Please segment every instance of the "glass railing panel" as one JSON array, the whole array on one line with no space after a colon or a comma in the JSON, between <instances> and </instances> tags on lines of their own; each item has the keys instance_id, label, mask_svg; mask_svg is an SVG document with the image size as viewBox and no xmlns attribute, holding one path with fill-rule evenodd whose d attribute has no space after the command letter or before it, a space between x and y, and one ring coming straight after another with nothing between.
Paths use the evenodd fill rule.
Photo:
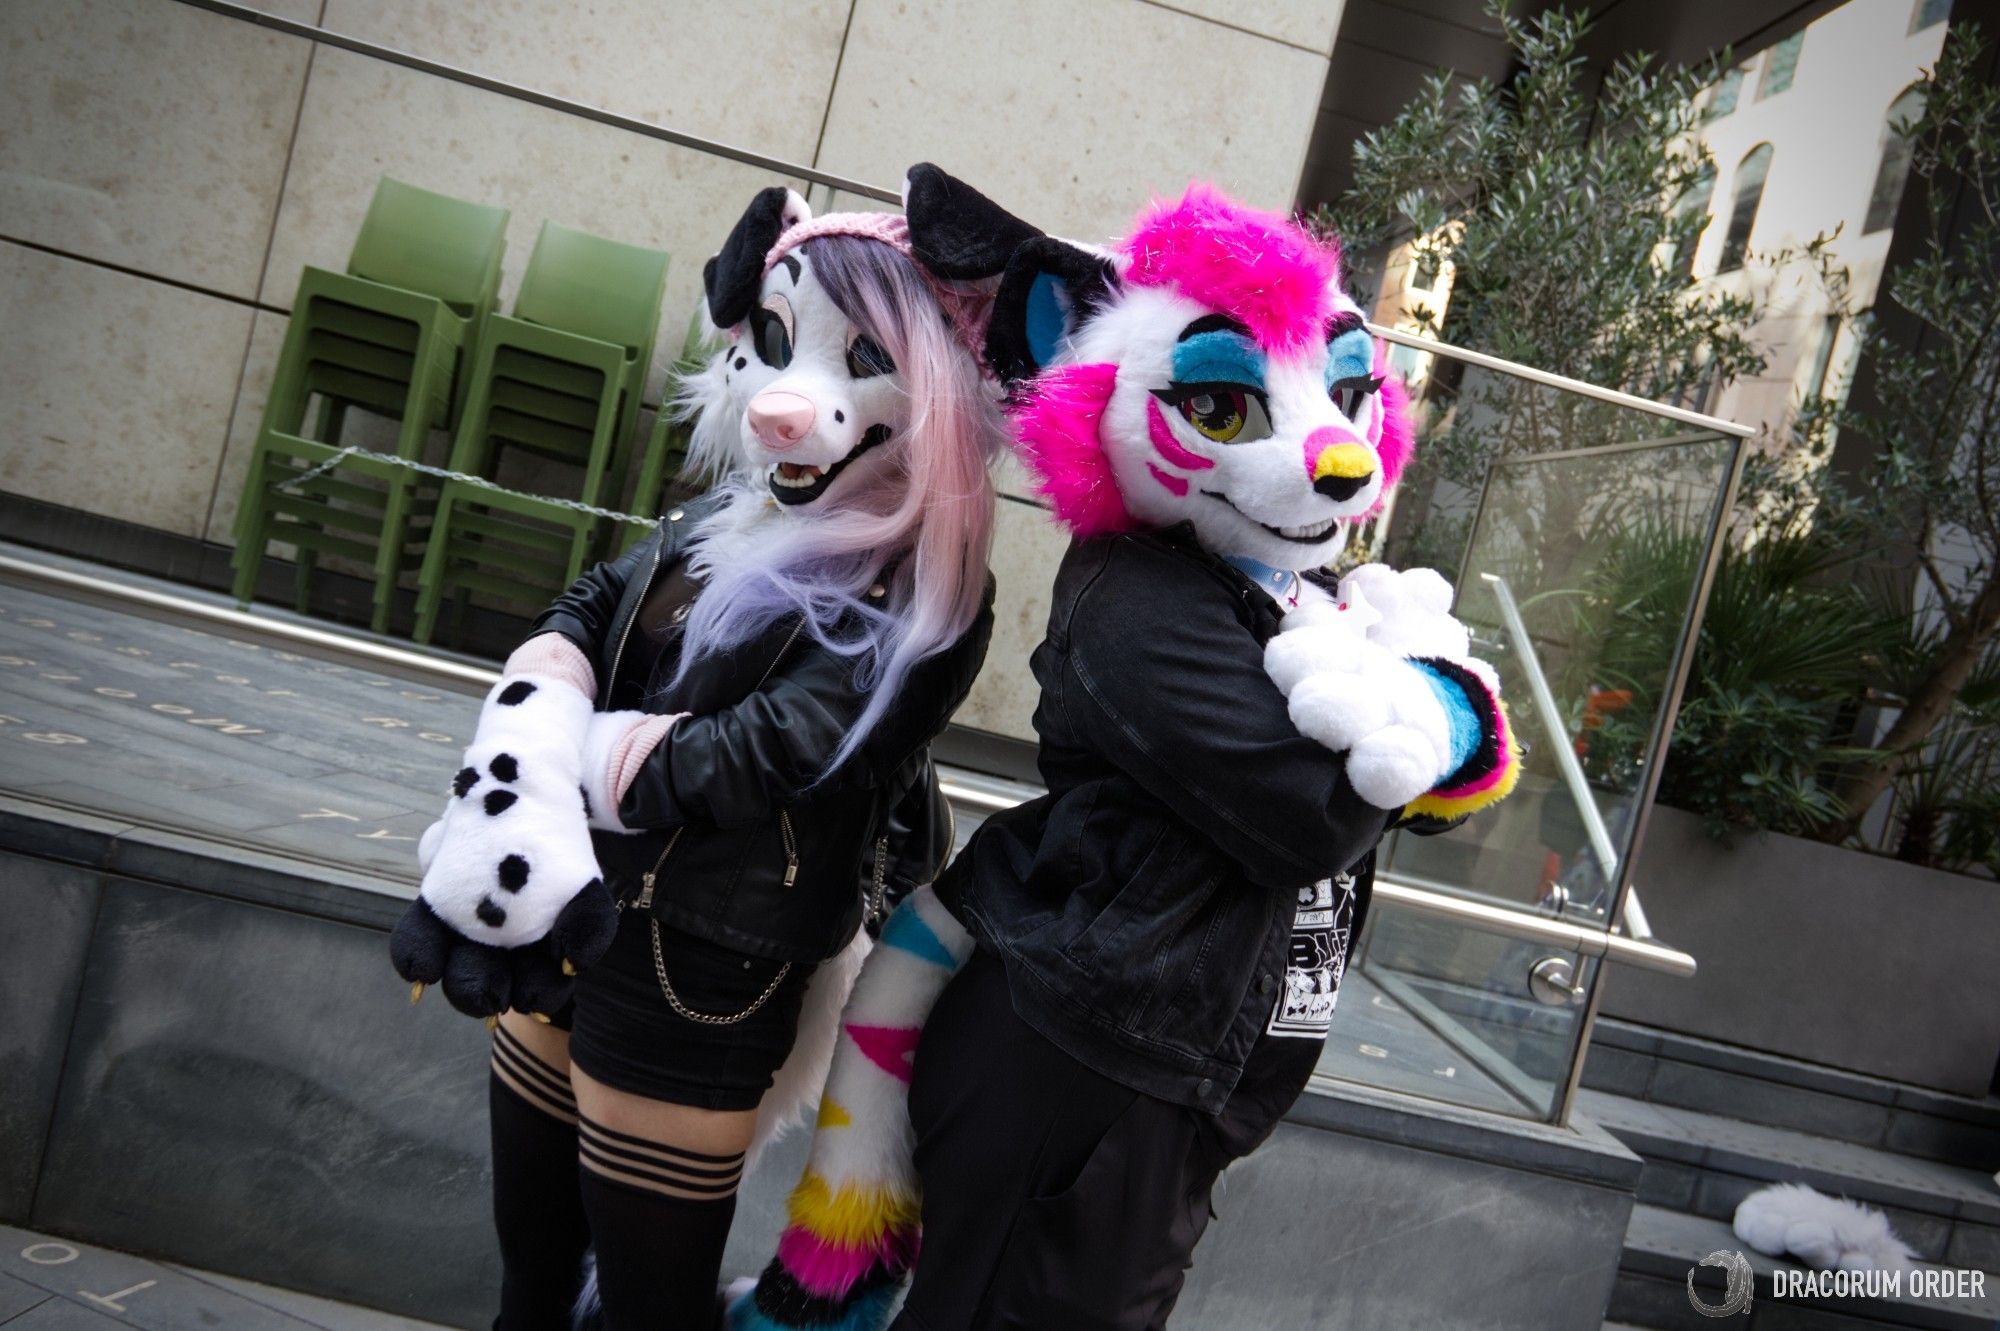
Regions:
<instances>
[{"instance_id":1,"label":"glass railing panel","mask_svg":"<svg viewBox=\"0 0 2000 1331\"><path fill-rule=\"evenodd\" d=\"M1439 566L1459 587L1455 611L1474 633L1474 652L1496 666L1525 757L1520 785L1508 800L1443 836L1392 835L1381 850L1379 873L1400 884L1609 929L1690 645L1690 628L1731 488L1740 440L1481 366L1447 366L1440 355L1405 348L1399 360L1425 417L1418 445L1440 453L1399 495L1392 535L1375 545L1392 563ZM1378 903L1347 981L1321 1074L1550 1121L1560 1115L1599 966L1594 958ZM1489 459L1477 484L1469 478L1482 457Z\"/></svg>"}]
</instances>

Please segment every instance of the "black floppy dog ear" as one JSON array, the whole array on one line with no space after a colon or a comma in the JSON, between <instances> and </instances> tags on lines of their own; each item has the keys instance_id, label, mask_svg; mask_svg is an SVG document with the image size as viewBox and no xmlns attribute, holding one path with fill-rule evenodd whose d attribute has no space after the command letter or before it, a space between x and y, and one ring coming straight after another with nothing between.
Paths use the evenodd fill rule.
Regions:
<instances>
[{"instance_id":1,"label":"black floppy dog ear","mask_svg":"<svg viewBox=\"0 0 2000 1331\"><path fill-rule=\"evenodd\" d=\"M1111 261L1102 254L1055 237L1037 236L1021 244L1010 258L998 288L987 333L986 359L1003 384L1011 386L1040 372L1057 355L1066 341L1108 304L1122 286Z\"/></svg>"},{"instance_id":2,"label":"black floppy dog ear","mask_svg":"<svg viewBox=\"0 0 2000 1331\"><path fill-rule=\"evenodd\" d=\"M999 275L1019 245L1042 234L1038 229L1007 212L968 185L929 163L918 163L907 172L903 190L904 210L909 226L913 257L936 277L954 281L974 281Z\"/></svg>"},{"instance_id":3,"label":"black floppy dog ear","mask_svg":"<svg viewBox=\"0 0 2000 1331\"><path fill-rule=\"evenodd\" d=\"M773 186L757 192L718 253L707 261L702 273L710 317L718 328L730 328L748 316L762 282L764 258L785 228L810 219L810 209L799 195L783 186Z\"/></svg>"}]
</instances>

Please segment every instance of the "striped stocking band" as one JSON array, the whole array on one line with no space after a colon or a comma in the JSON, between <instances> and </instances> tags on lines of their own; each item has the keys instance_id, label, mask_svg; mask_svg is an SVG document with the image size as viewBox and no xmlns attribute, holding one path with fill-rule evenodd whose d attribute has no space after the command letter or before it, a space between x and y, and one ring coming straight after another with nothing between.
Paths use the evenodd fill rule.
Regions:
<instances>
[{"instance_id":1,"label":"striped stocking band","mask_svg":"<svg viewBox=\"0 0 2000 1331\"><path fill-rule=\"evenodd\" d=\"M557 1068L533 1053L502 1024L493 1030L491 1071L506 1087L535 1108L566 1124L575 1125L578 1121L578 1108L566 1071Z\"/></svg>"},{"instance_id":2,"label":"striped stocking band","mask_svg":"<svg viewBox=\"0 0 2000 1331\"><path fill-rule=\"evenodd\" d=\"M583 1117L579 1125L579 1150L582 1166L604 1179L637 1189L694 1201L718 1200L735 1194L743 1172L744 1154L712 1155L663 1144L612 1130Z\"/></svg>"}]
</instances>

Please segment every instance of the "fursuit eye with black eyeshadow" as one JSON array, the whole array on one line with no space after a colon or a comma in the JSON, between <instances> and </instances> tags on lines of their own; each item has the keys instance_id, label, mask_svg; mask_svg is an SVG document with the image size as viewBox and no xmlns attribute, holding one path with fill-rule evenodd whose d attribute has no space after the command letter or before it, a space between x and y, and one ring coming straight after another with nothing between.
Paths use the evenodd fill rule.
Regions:
<instances>
[{"instance_id":1,"label":"fursuit eye with black eyeshadow","mask_svg":"<svg viewBox=\"0 0 2000 1331\"><path fill-rule=\"evenodd\" d=\"M1338 410L1351 421L1366 399L1381 388L1383 381L1381 376L1366 375L1346 378L1334 383L1329 391L1331 397Z\"/></svg>"},{"instance_id":2,"label":"fursuit eye with black eyeshadow","mask_svg":"<svg viewBox=\"0 0 2000 1331\"><path fill-rule=\"evenodd\" d=\"M1229 442L1242 432L1247 413L1246 395L1240 392L1217 392L1198 393L1182 400L1180 407L1183 416L1204 436L1218 442Z\"/></svg>"},{"instance_id":3,"label":"fursuit eye with black eyeshadow","mask_svg":"<svg viewBox=\"0 0 2000 1331\"><path fill-rule=\"evenodd\" d=\"M846 364L851 376L857 380L894 373L896 368L892 358L884 348L866 333L857 333L847 348Z\"/></svg>"},{"instance_id":4,"label":"fursuit eye with black eyeshadow","mask_svg":"<svg viewBox=\"0 0 2000 1331\"><path fill-rule=\"evenodd\" d=\"M768 307L751 310L751 345L761 360L772 368L782 370L789 366L793 357L792 339L784 321Z\"/></svg>"},{"instance_id":5,"label":"fursuit eye with black eyeshadow","mask_svg":"<svg viewBox=\"0 0 2000 1331\"><path fill-rule=\"evenodd\" d=\"M1271 429L1262 397L1253 391L1228 385L1217 384L1190 386L1182 389L1170 400L1178 412L1202 437L1218 443L1248 443L1267 437Z\"/></svg>"}]
</instances>

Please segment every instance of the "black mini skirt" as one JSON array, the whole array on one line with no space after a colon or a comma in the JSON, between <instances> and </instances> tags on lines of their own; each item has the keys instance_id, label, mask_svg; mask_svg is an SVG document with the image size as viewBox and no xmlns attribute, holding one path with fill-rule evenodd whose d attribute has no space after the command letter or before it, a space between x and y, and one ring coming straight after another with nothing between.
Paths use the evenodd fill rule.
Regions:
<instances>
[{"instance_id":1,"label":"black mini skirt","mask_svg":"<svg viewBox=\"0 0 2000 1331\"><path fill-rule=\"evenodd\" d=\"M643 911L626 910L606 955L577 976L573 999L551 1022L571 1033L570 1058L588 1076L616 1090L654 1100L713 1110L755 1109L792 1049L812 964L795 962L780 980L782 962L750 956L694 935L659 925ZM735 1022L703 1021L697 1017L733 1018L768 994L753 1013ZM663 967L681 1010L668 997L659 972ZM654 951L655 928L660 942L658 963Z\"/></svg>"}]
</instances>

